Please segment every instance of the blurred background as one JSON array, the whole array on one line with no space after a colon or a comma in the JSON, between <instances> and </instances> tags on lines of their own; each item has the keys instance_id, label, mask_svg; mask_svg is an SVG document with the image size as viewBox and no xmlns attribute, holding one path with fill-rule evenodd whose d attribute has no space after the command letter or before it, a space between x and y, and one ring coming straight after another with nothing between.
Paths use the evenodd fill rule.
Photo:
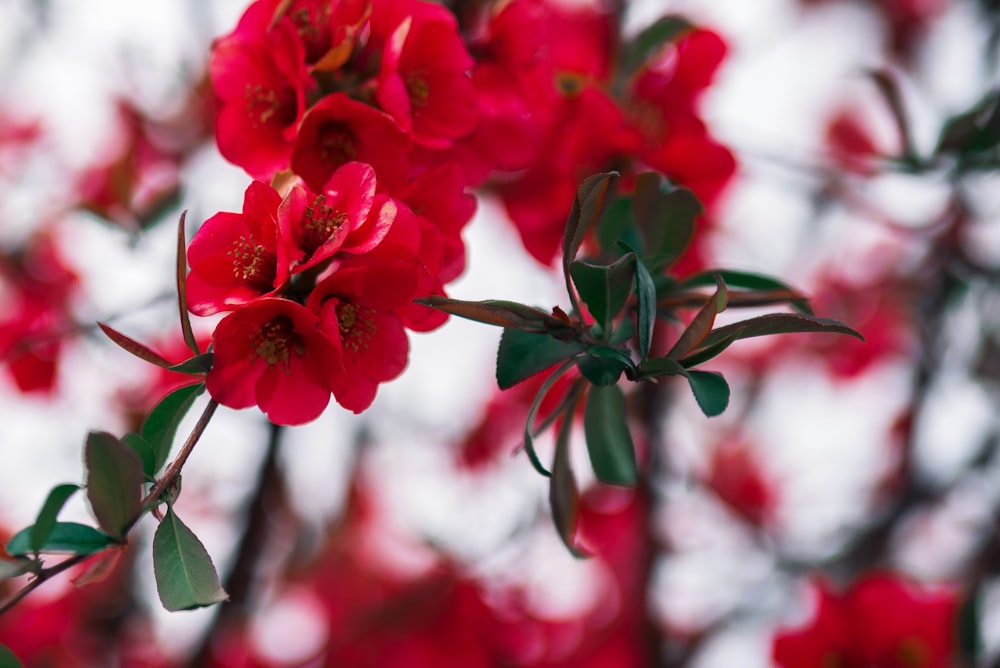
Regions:
<instances>
[{"instance_id":1,"label":"blurred background","mask_svg":"<svg viewBox=\"0 0 1000 668\"><path fill-rule=\"evenodd\" d=\"M454 318L434 333L412 335L409 366L360 417L332 405L317 422L291 429L272 428L257 410L219 411L187 466L178 511L204 542L236 603L170 615L157 603L149 554L153 521L141 524L108 580L76 589L68 576L48 583L0 620L0 637L28 666L195 665L244 666L821 666L823 642L808 631L820 614L851 602L855 585L876 574L889 589L864 607L899 611L901 633L921 636L923 610L947 611L927 632L915 666L990 665L1000 653L998 398L1000 375L1000 100L996 67L1000 10L991 0L651 0L626 4L624 31L632 36L665 13L680 15L724 40L726 54L697 95L697 115L736 163L709 203L697 235L701 264L776 275L812 297L817 314L847 322L867 339L794 334L740 342L707 367L725 373L734 395L724 415L705 419L685 387L661 387L638 443L650 476L637 490L611 489L593 482L580 436L571 454L584 492L580 537L597 555L580 561L566 552L550 522L546 485L517 450L531 391L497 392L492 373L500 331ZM125 433L173 382L109 343L92 323L101 320L177 360L182 352L173 288L176 219L186 209L189 233L216 211L238 211L250 177L220 156L212 138L212 96L204 75L212 40L233 30L246 2L1 0L0 10L0 536L30 525L53 484L82 481L81 446L89 429ZM559 274L526 254L500 194L486 185L465 236L468 266L448 294L463 299L498 298L567 308ZM87 522L86 502L77 496L60 517ZM551 458L552 440L540 440L543 459ZM194 323L207 340L211 319ZM179 432L189 432L200 403Z\"/></svg>"}]
</instances>

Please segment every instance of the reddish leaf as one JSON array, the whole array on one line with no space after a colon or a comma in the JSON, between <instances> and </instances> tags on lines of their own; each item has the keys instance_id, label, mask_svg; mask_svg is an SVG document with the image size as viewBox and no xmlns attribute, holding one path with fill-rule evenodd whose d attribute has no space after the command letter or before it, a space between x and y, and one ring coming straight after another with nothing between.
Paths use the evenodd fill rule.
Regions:
<instances>
[{"instance_id":1,"label":"reddish leaf","mask_svg":"<svg viewBox=\"0 0 1000 668\"><path fill-rule=\"evenodd\" d=\"M142 360L165 369L170 368L173 364L146 346L117 331L108 325L98 322L97 324L106 335L121 348Z\"/></svg>"}]
</instances>

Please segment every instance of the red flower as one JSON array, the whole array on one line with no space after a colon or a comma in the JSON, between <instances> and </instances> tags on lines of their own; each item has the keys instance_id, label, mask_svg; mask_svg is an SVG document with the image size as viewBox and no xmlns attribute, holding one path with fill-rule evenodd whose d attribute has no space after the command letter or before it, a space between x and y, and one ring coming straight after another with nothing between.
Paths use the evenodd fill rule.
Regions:
<instances>
[{"instance_id":1,"label":"red flower","mask_svg":"<svg viewBox=\"0 0 1000 668\"><path fill-rule=\"evenodd\" d=\"M726 56L727 46L720 36L710 30L692 29L665 49L662 54L638 75L632 89L633 104L629 105L632 123L647 138L641 156L646 163L683 185L692 189L706 207L711 206L735 173L736 163L732 152L712 138L697 114L697 104L703 92L713 82L716 71Z\"/></svg>"},{"instance_id":2,"label":"red flower","mask_svg":"<svg viewBox=\"0 0 1000 668\"><path fill-rule=\"evenodd\" d=\"M465 245L460 234L476 210L476 198L465 191L465 179L461 168L456 162L449 162L428 170L412 181L399 194L399 198L408 205L413 212L440 230L443 247L439 271L435 274L441 282L447 283L458 277L465 268Z\"/></svg>"},{"instance_id":3,"label":"red flower","mask_svg":"<svg viewBox=\"0 0 1000 668\"><path fill-rule=\"evenodd\" d=\"M271 29L262 29L273 15L265 4L257 4L248 9L235 32L214 42L210 63L211 80L220 104L216 125L216 134L219 150L226 159L243 168L254 178L268 180L277 172L287 168L306 103L305 93L314 85L305 62L304 47L290 20L281 20Z\"/></svg>"},{"instance_id":4,"label":"red flower","mask_svg":"<svg viewBox=\"0 0 1000 668\"><path fill-rule=\"evenodd\" d=\"M406 156L410 148L410 140L390 116L370 106L352 99L342 93L335 93L321 99L304 117L291 159L292 170L314 191L321 192L336 169L349 162L359 161L372 165L381 184L390 190L404 183L407 169Z\"/></svg>"},{"instance_id":5,"label":"red flower","mask_svg":"<svg viewBox=\"0 0 1000 668\"><path fill-rule=\"evenodd\" d=\"M199 315L209 315L219 311L232 310L261 297L274 295L288 279L288 263L278 243L277 213L281 200L280 195L268 185L255 181L246 189L242 213L219 212L206 221L189 244L187 257L191 270L187 278L187 296L189 310Z\"/></svg>"},{"instance_id":6,"label":"red flower","mask_svg":"<svg viewBox=\"0 0 1000 668\"><path fill-rule=\"evenodd\" d=\"M817 584L818 606L812 621L803 628L778 632L773 642L772 655L779 668L795 668L833 666L840 668L866 668L873 665L882 668L951 668L956 645L956 619L959 600L953 591L925 591L891 573L874 573L857 582L843 596L832 593L822 584Z\"/></svg>"},{"instance_id":7,"label":"red flower","mask_svg":"<svg viewBox=\"0 0 1000 668\"><path fill-rule=\"evenodd\" d=\"M294 302L277 298L265 298L236 311L220 321L213 335L214 365L207 378L207 388L213 399L223 405L237 409L258 405L274 423L288 425L301 424L319 417L330 400L330 380L340 372L336 354L330 342L318 329L319 321L317 316Z\"/></svg>"},{"instance_id":8,"label":"red flower","mask_svg":"<svg viewBox=\"0 0 1000 668\"><path fill-rule=\"evenodd\" d=\"M58 249L51 231L45 231L30 240L26 246L7 256L0 254L0 293L4 307L0 314L0 362L4 363L19 390L23 392L51 392L55 387L63 336L74 321L70 312L70 302L78 281L76 274L69 268Z\"/></svg>"},{"instance_id":9,"label":"red flower","mask_svg":"<svg viewBox=\"0 0 1000 668\"><path fill-rule=\"evenodd\" d=\"M408 341L399 311L405 308L417 293L419 268L414 261L401 258L395 259L366 256L349 259L316 286L309 299L307 306L319 315L319 327L326 334L342 360L343 365L331 379L332 390L337 400L344 407L358 414L369 407L374 400L378 384L396 378L407 365Z\"/></svg>"},{"instance_id":10,"label":"red flower","mask_svg":"<svg viewBox=\"0 0 1000 668\"><path fill-rule=\"evenodd\" d=\"M375 197L376 181L372 166L352 161L339 168L328 181L321 194L316 195L300 187L294 187L285 198L278 212L278 221L283 241L288 247L289 260L294 264L293 273L300 272L332 257L336 252L361 253L369 251L383 239L395 216L395 206L386 207L383 196Z\"/></svg>"},{"instance_id":11,"label":"red flower","mask_svg":"<svg viewBox=\"0 0 1000 668\"><path fill-rule=\"evenodd\" d=\"M416 142L432 147L445 148L455 139L470 134L477 123L477 106L473 86L466 73L472 66L473 62L458 34L453 20L421 20L411 16L398 25L384 47L375 98L383 110L393 117L402 128L411 134Z\"/></svg>"},{"instance_id":12,"label":"red flower","mask_svg":"<svg viewBox=\"0 0 1000 668\"><path fill-rule=\"evenodd\" d=\"M776 501L776 490L766 476L757 457L748 445L739 441L727 441L713 450L706 483L720 498L734 510L753 524L761 525L770 518Z\"/></svg>"}]
</instances>

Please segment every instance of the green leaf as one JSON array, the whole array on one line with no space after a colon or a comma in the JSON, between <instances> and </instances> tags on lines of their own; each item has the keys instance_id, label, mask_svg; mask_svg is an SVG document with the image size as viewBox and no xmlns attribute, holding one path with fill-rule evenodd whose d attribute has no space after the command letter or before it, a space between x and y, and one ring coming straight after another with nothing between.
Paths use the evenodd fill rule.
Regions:
<instances>
[{"instance_id":1,"label":"green leaf","mask_svg":"<svg viewBox=\"0 0 1000 668\"><path fill-rule=\"evenodd\" d=\"M657 307L657 294L655 285L649 271L641 260L637 259L636 269L638 304L637 313L637 328L638 346L642 360L646 359L649 353L656 319Z\"/></svg>"},{"instance_id":2,"label":"green leaf","mask_svg":"<svg viewBox=\"0 0 1000 668\"><path fill-rule=\"evenodd\" d=\"M637 224L646 241L645 247L651 271L658 272L668 267L686 251L694 235L695 220L703 211L701 203L690 190L680 187L670 187L663 182L662 176L654 172L641 174L637 179L634 207Z\"/></svg>"},{"instance_id":3,"label":"green leaf","mask_svg":"<svg viewBox=\"0 0 1000 668\"><path fill-rule=\"evenodd\" d=\"M143 474L148 481L152 481L155 477L156 471L156 455L150 445L141 435L133 433L128 433L123 437L122 442L132 450L138 457L141 463Z\"/></svg>"},{"instance_id":4,"label":"green leaf","mask_svg":"<svg viewBox=\"0 0 1000 668\"><path fill-rule=\"evenodd\" d=\"M153 540L153 565L158 594L164 608L169 611L187 610L211 605L227 600L228 596L221 586L219 578L211 559L200 540L193 533L175 514L172 507L168 507L166 514L156 530Z\"/></svg>"},{"instance_id":5,"label":"green leaf","mask_svg":"<svg viewBox=\"0 0 1000 668\"><path fill-rule=\"evenodd\" d=\"M166 461L173 443L174 438L179 425L196 398L204 389L204 383L198 383L175 390L162 399L154 408L144 422L141 429L141 435L152 449L155 456L153 474L159 471Z\"/></svg>"},{"instance_id":6,"label":"green leaf","mask_svg":"<svg viewBox=\"0 0 1000 668\"><path fill-rule=\"evenodd\" d=\"M42 553L77 554L85 555L93 554L119 542L113 537L105 534L89 526L73 522L57 522L53 528L46 542L38 551ZM31 526L20 531L11 538L6 547L6 551L13 556L22 556L33 552L30 542Z\"/></svg>"},{"instance_id":7,"label":"green leaf","mask_svg":"<svg viewBox=\"0 0 1000 668\"><path fill-rule=\"evenodd\" d=\"M626 421L624 396L617 385L594 386L590 388L585 409L584 420L585 435L591 464L598 479L607 484L634 486L638 479L638 470L633 442Z\"/></svg>"},{"instance_id":8,"label":"green leaf","mask_svg":"<svg viewBox=\"0 0 1000 668\"><path fill-rule=\"evenodd\" d=\"M0 668L24 668L24 666L11 650L0 644Z\"/></svg>"},{"instance_id":9,"label":"green leaf","mask_svg":"<svg viewBox=\"0 0 1000 668\"><path fill-rule=\"evenodd\" d=\"M587 557L587 553L577 546L575 539L579 502L579 493L569 457L569 442L577 400L569 402L557 437L549 489L549 500L554 524L561 539L570 552L577 557Z\"/></svg>"},{"instance_id":10,"label":"green leaf","mask_svg":"<svg viewBox=\"0 0 1000 668\"><path fill-rule=\"evenodd\" d=\"M587 306L590 313L605 332L608 331L613 320L623 308L632 290L636 258L634 254L628 253L609 265L596 265L579 261L571 263L570 270L573 281L581 298Z\"/></svg>"},{"instance_id":11,"label":"green leaf","mask_svg":"<svg viewBox=\"0 0 1000 668\"><path fill-rule=\"evenodd\" d=\"M501 337L497 356L496 377L499 389L507 389L563 360L585 351L585 345L575 341L560 341L544 335L528 333L514 329L505 329Z\"/></svg>"},{"instance_id":12,"label":"green leaf","mask_svg":"<svg viewBox=\"0 0 1000 668\"><path fill-rule=\"evenodd\" d=\"M84 458L87 471L87 496L94 514L101 529L108 534L117 537L123 537L132 522L141 513L141 497L144 478L141 462L135 452L112 435L104 432L91 432L88 436L85 447Z\"/></svg>"},{"instance_id":13,"label":"green leaf","mask_svg":"<svg viewBox=\"0 0 1000 668\"><path fill-rule=\"evenodd\" d=\"M699 351L721 344L727 344L737 340L784 333L802 333L809 332L846 334L864 341L863 336L852 328L838 321L799 314L778 313L765 315L724 326L711 331L698 347Z\"/></svg>"},{"instance_id":14,"label":"green leaf","mask_svg":"<svg viewBox=\"0 0 1000 668\"><path fill-rule=\"evenodd\" d=\"M977 588L966 593L958 611L957 628L958 643L962 661L961 665L975 666L983 653L983 640L980 622L981 612L981 591Z\"/></svg>"},{"instance_id":15,"label":"green leaf","mask_svg":"<svg viewBox=\"0 0 1000 668\"><path fill-rule=\"evenodd\" d=\"M615 384L626 369L632 370L636 368L628 354L621 350L604 346L595 346L588 349L586 353L577 358L577 364L582 374L595 385L603 386Z\"/></svg>"},{"instance_id":16,"label":"green leaf","mask_svg":"<svg viewBox=\"0 0 1000 668\"><path fill-rule=\"evenodd\" d=\"M619 197L608 206L598 226L597 235L600 246L609 254L614 253L616 244L623 242L634 248L642 248L642 241L634 218L632 197Z\"/></svg>"},{"instance_id":17,"label":"green leaf","mask_svg":"<svg viewBox=\"0 0 1000 668\"><path fill-rule=\"evenodd\" d=\"M17 577L26 573L38 570L41 566L41 562L25 557L16 557L12 558L0 557L0 580Z\"/></svg>"},{"instance_id":18,"label":"green leaf","mask_svg":"<svg viewBox=\"0 0 1000 668\"><path fill-rule=\"evenodd\" d=\"M562 267L565 285L575 311L580 311L571 282L570 267L588 230L601 218L609 196L609 192L620 176L616 171L592 175L584 180L578 189L564 233L562 252Z\"/></svg>"},{"instance_id":19,"label":"green leaf","mask_svg":"<svg viewBox=\"0 0 1000 668\"><path fill-rule=\"evenodd\" d=\"M578 189L564 233L563 248L563 266L567 273L569 264L573 261L587 231L600 219L606 205L609 192L620 176L617 172L609 172L592 175L583 181Z\"/></svg>"},{"instance_id":20,"label":"green leaf","mask_svg":"<svg viewBox=\"0 0 1000 668\"><path fill-rule=\"evenodd\" d=\"M67 501L80 487L75 484L60 484L51 489L38 514L29 534L31 551L37 553L49 538L54 527L59 513Z\"/></svg>"},{"instance_id":21,"label":"green leaf","mask_svg":"<svg viewBox=\"0 0 1000 668\"><path fill-rule=\"evenodd\" d=\"M645 361L638 365L635 379L640 380L662 376L682 376L687 379L697 402L703 413L710 418L722 413L728 405L730 394L729 386L722 375L715 372L709 372L687 369L675 360L664 356Z\"/></svg>"},{"instance_id":22,"label":"green leaf","mask_svg":"<svg viewBox=\"0 0 1000 668\"><path fill-rule=\"evenodd\" d=\"M214 361L214 353L210 352L206 352L190 358L181 363L169 367L168 370L191 375L203 375L208 373L212 368Z\"/></svg>"},{"instance_id":23,"label":"green leaf","mask_svg":"<svg viewBox=\"0 0 1000 668\"><path fill-rule=\"evenodd\" d=\"M558 379L573 365L574 361L570 360L563 364L546 379L536 395L529 410L525 423L523 438L525 450L533 467L543 476L550 477L551 473L542 464L534 448L534 438L536 434L534 427L536 416L542 402L547 394Z\"/></svg>"},{"instance_id":24,"label":"green leaf","mask_svg":"<svg viewBox=\"0 0 1000 668\"><path fill-rule=\"evenodd\" d=\"M730 388L722 375L718 373L694 370L687 370L687 376L690 387L701 410L708 417L713 417L722 413L728 405L730 397Z\"/></svg>"},{"instance_id":25,"label":"green leaf","mask_svg":"<svg viewBox=\"0 0 1000 668\"><path fill-rule=\"evenodd\" d=\"M681 16L669 14L661 17L640 32L626 45L622 61L623 71L630 73L636 70L665 46L673 41L692 26L690 22Z\"/></svg>"},{"instance_id":26,"label":"green leaf","mask_svg":"<svg viewBox=\"0 0 1000 668\"><path fill-rule=\"evenodd\" d=\"M559 319L540 309L515 302L500 300L468 301L455 299L434 295L413 300L418 303L450 314L486 324L536 333L573 335L574 331L571 324Z\"/></svg>"},{"instance_id":27,"label":"green leaf","mask_svg":"<svg viewBox=\"0 0 1000 668\"><path fill-rule=\"evenodd\" d=\"M784 300L792 304L795 308L808 315L814 315L808 301L808 297L787 284L773 277L757 273L722 269L712 269L690 276L678 284L676 288L679 291L695 287L702 287L715 285L717 276L721 277L729 288L738 288L756 291L785 294Z\"/></svg>"}]
</instances>

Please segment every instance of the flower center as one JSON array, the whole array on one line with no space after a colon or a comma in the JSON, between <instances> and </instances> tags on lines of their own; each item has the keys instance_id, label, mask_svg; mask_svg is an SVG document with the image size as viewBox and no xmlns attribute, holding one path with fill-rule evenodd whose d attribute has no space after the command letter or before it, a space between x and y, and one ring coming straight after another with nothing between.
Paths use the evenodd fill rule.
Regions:
<instances>
[{"instance_id":1,"label":"flower center","mask_svg":"<svg viewBox=\"0 0 1000 668\"><path fill-rule=\"evenodd\" d=\"M282 315L278 315L263 325L253 337L252 348L256 357L263 360L270 367L280 364L287 370L290 356L290 350L294 343L294 325L289 317Z\"/></svg>"},{"instance_id":2,"label":"flower center","mask_svg":"<svg viewBox=\"0 0 1000 668\"><path fill-rule=\"evenodd\" d=\"M272 289L277 267L276 257L251 236L241 236L233 245L227 255L232 258L234 277L244 281L259 292L267 292Z\"/></svg>"},{"instance_id":3,"label":"flower center","mask_svg":"<svg viewBox=\"0 0 1000 668\"><path fill-rule=\"evenodd\" d=\"M404 82L411 104L413 111L427 106L430 87L427 78L427 73L425 68L404 73Z\"/></svg>"},{"instance_id":4,"label":"flower center","mask_svg":"<svg viewBox=\"0 0 1000 668\"><path fill-rule=\"evenodd\" d=\"M317 142L321 153L321 160L325 163L332 166L338 166L354 160L356 153L355 145L357 141L357 137L353 131L343 123L329 123L320 131Z\"/></svg>"},{"instance_id":5,"label":"flower center","mask_svg":"<svg viewBox=\"0 0 1000 668\"><path fill-rule=\"evenodd\" d=\"M303 237L303 247L309 257L321 246L336 235L342 228L347 219L347 214L327 204L326 196L321 193L305 211L305 233Z\"/></svg>"},{"instance_id":6,"label":"flower center","mask_svg":"<svg viewBox=\"0 0 1000 668\"><path fill-rule=\"evenodd\" d=\"M266 88L258 84L247 84L245 90L244 97L247 108L247 112L255 128L267 125L287 126L295 120L295 100L290 91L278 91L272 88Z\"/></svg>"},{"instance_id":7,"label":"flower center","mask_svg":"<svg viewBox=\"0 0 1000 668\"><path fill-rule=\"evenodd\" d=\"M915 637L906 637L896 646L896 652L900 665L910 668L921 668L927 665L930 658L928 648L925 642L919 638Z\"/></svg>"},{"instance_id":8,"label":"flower center","mask_svg":"<svg viewBox=\"0 0 1000 668\"><path fill-rule=\"evenodd\" d=\"M371 317L375 311L347 302L341 302L336 306L336 310L341 338L344 346L355 353L361 350L367 350L369 342L376 330L375 322Z\"/></svg>"}]
</instances>

